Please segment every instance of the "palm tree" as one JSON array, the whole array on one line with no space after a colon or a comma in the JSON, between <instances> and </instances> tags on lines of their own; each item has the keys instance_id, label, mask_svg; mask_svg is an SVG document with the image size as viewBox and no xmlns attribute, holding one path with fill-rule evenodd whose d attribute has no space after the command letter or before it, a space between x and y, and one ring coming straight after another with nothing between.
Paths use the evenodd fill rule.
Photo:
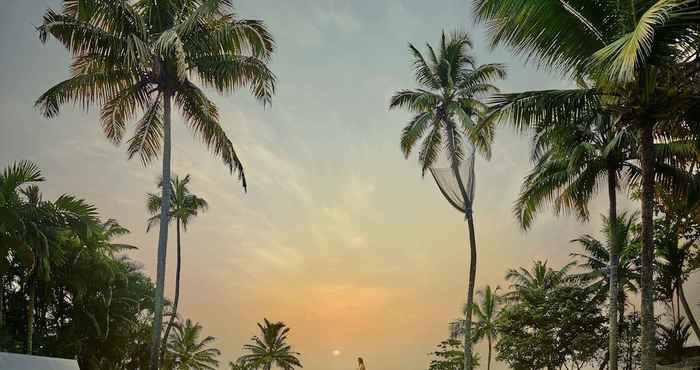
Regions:
<instances>
[{"instance_id":1,"label":"palm tree","mask_svg":"<svg viewBox=\"0 0 700 370\"><path fill-rule=\"evenodd\" d=\"M606 0L592 3L585 0L530 2L511 0L474 0L478 19L487 21L492 44L508 44L519 54L538 60L541 64L577 78L587 76L595 81L595 88L573 91L551 91L532 94L527 108L510 116L547 117L553 125L562 117L575 116L589 107L603 104L607 111L613 112L618 126L628 128L638 135L642 213L642 270L641 274L643 369L649 370L655 367L654 353L653 276L654 249L653 238L653 203L655 176L655 164L654 137L661 133L668 134L679 128L697 126L698 94L695 90L698 75L697 64L697 23L700 6L697 2L666 0L649 1L641 0L626 1ZM614 361L610 361L613 370L617 369Z\"/></svg>"},{"instance_id":2,"label":"palm tree","mask_svg":"<svg viewBox=\"0 0 700 370\"><path fill-rule=\"evenodd\" d=\"M551 125L548 119L532 122L536 131L533 143L533 153L534 167L524 180L521 193L514 208L515 214L524 230L529 228L537 212L546 204L551 203L556 213L573 210L580 219L587 221L589 217L588 205L597 192L601 182L605 182L609 204L609 220L617 220L617 205L616 192L622 182L630 181L632 175L639 172L632 162L637 147L634 136L629 130L619 129L616 125L612 115L606 114L600 106L594 106L578 115L569 117L570 122L565 122L561 119L556 125ZM610 305L609 325L611 333L609 339L610 358L615 362L617 358L618 325L617 302L619 286L618 282L619 246L610 244L609 275L609 299ZM508 97L513 100L521 99L515 94ZM499 108L503 111L508 111L502 104ZM584 82L580 82L582 88L587 88ZM609 235L610 242L616 240Z\"/></svg>"},{"instance_id":3,"label":"palm tree","mask_svg":"<svg viewBox=\"0 0 700 370\"><path fill-rule=\"evenodd\" d=\"M691 325L686 322L684 317L679 317L672 322L672 325L665 325L658 322L657 327L659 332L660 342L664 359L669 363L677 363L682 361L684 352L684 347L690 336Z\"/></svg>"},{"instance_id":4,"label":"palm tree","mask_svg":"<svg viewBox=\"0 0 700 370\"><path fill-rule=\"evenodd\" d=\"M103 226L98 221L96 208L85 201L66 194L59 196L54 202L44 200L37 183L45 181L38 166L32 162L20 161L6 167L0 175L0 260L0 269L12 260L17 260L26 266L21 284L28 297L26 311L27 325L25 349L27 354L32 354L34 350L33 342L34 336L37 290L40 284L50 283L55 268L65 263L62 245L71 241L65 235L68 230L78 237L82 244L92 244L87 238Z\"/></svg>"},{"instance_id":5,"label":"palm tree","mask_svg":"<svg viewBox=\"0 0 700 370\"><path fill-rule=\"evenodd\" d=\"M499 64L489 64L477 66L469 50L472 46L469 37L463 33L455 33L448 35L443 32L437 53L431 45L427 45L428 53L426 58L413 44L408 45L414 60L414 74L420 88L409 90L400 90L391 98L390 109L403 108L415 115L403 130L401 138L401 149L406 158L422 138L418 159L422 167L422 175L435 163L441 152L445 151L450 163L450 167L458 183L464 205L463 209L469 230L470 262L467 295L467 306L473 305L474 286L476 275L476 244L471 202L466 186L463 182L458 169L466 154L463 146L466 139L486 158L490 158L494 129L491 121L485 119L487 108L479 99L482 95L499 91L491 82L505 77L505 67ZM467 309L465 332L465 370L471 370L471 311Z\"/></svg>"},{"instance_id":6,"label":"palm tree","mask_svg":"<svg viewBox=\"0 0 700 370\"><path fill-rule=\"evenodd\" d=\"M176 267L175 290L174 299L169 321L164 334L164 341L168 338L172 326L177 315L180 293L181 265L181 228L186 231L191 219L197 216L201 211L205 211L208 207L207 201L191 193L188 187L190 180L189 174L182 178L176 176L171 180L170 201L171 206L170 213L168 217L169 221L175 220L176 224ZM147 197L147 208L152 217L148 218L147 227L147 232L160 221L161 216L159 212L161 208L162 199L159 194L149 193ZM160 180L157 187L162 188L163 184Z\"/></svg>"},{"instance_id":7,"label":"palm tree","mask_svg":"<svg viewBox=\"0 0 700 370\"><path fill-rule=\"evenodd\" d=\"M168 359L164 362L171 366L170 369L175 370L213 370L218 368L219 361L215 358L221 354L220 350L211 347L216 338L208 336L200 340L202 326L198 323L194 323L188 318L184 323L179 322L175 326L175 330L172 335L168 338L167 347L167 355Z\"/></svg>"},{"instance_id":8,"label":"palm tree","mask_svg":"<svg viewBox=\"0 0 700 370\"><path fill-rule=\"evenodd\" d=\"M578 244L583 251L579 253L572 253L571 256L580 260L579 265L585 272L573 275L580 278L602 295L610 296L612 280L619 286L615 289L617 298L614 303L609 303L608 315L617 315L615 330L610 329L610 336L615 336L615 340L610 340L610 346L614 345L619 350L618 339L622 332L621 327L624 317L626 304L628 300L628 292L637 294L639 283L639 247L634 228L637 221L637 214L624 213L618 217L617 222L610 222L607 217L603 217L601 234L606 236L606 241L601 241L588 234L583 235L571 241ZM613 280L610 276L612 272L611 255L620 256L617 265L617 278ZM606 362L619 357L616 355L607 357Z\"/></svg>"},{"instance_id":9,"label":"palm tree","mask_svg":"<svg viewBox=\"0 0 700 370\"><path fill-rule=\"evenodd\" d=\"M576 266L576 262L571 262L563 266L560 270L556 270L549 267L547 261L534 261L532 269L528 270L523 267L516 269L509 269L506 274L506 280L510 282L510 292L506 293L503 297L506 301L512 302L525 301L537 301L538 298L543 297L550 291L567 285L575 280L570 273L571 269Z\"/></svg>"},{"instance_id":10,"label":"palm tree","mask_svg":"<svg viewBox=\"0 0 700 370\"><path fill-rule=\"evenodd\" d=\"M65 1L60 12L48 8L38 29L40 41L45 42L50 35L61 43L72 55L71 77L48 90L37 99L36 105L46 117L55 117L64 103L78 103L86 109L92 105L100 106L102 127L108 139L117 144L122 143L127 123L143 111L127 150L129 157L138 156L145 166L159 156L162 149L162 178L164 183L170 183L171 148L171 112L173 103L180 109L185 122L213 153L221 158L232 173L236 172L245 189L246 183L242 165L232 143L221 126L217 107L193 81L197 81L223 94L247 86L256 98L267 104L274 92L275 77L267 66L274 48L273 38L261 21L238 19L232 12L230 0L146 0L128 1L85 0L81 1ZM160 350L168 223L165 217L160 220L158 246L153 334L150 370L157 370ZM161 214L170 215L170 187L162 187Z\"/></svg>"},{"instance_id":11,"label":"palm tree","mask_svg":"<svg viewBox=\"0 0 700 370\"><path fill-rule=\"evenodd\" d=\"M497 336L496 320L498 315L498 309L499 297L497 293L501 288L497 286L494 290L488 285L477 293L481 299L479 303L473 306L474 313L478 321L475 324L475 340L486 338L488 343L487 370L491 369L492 350L493 344Z\"/></svg>"},{"instance_id":12,"label":"palm tree","mask_svg":"<svg viewBox=\"0 0 700 370\"><path fill-rule=\"evenodd\" d=\"M297 367L301 368L303 367L298 357L301 354L293 351L290 345L286 343L288 334L290 330L284 323L280 322L272 323L264 318L264 325L259 323L257 325L261 332L261 336L253 336L251 339L253 343L244 345L243 348L250 353L240 356L240 361L247 366L257 369L271 370L273 366L286 370L292 370Z\"/></svg>"},{"instance_id":13,"label":"palm tree","mask_svg":"<svg viewBox=\"0 0 700 370\"><path fill-rule=\"evenodd\" d=\"M679 240L678 231L681 221L670 221L668 214L666 219L656 223L657 234L655 238L657 249L657 261L658 285L667 287L667 297L671 303L671 310L675 318L680 316L680 307L682 306L688 319L688 323L697 337L700 338L700 330L685 295L684 284L694 270L698 269L697 262L693 263L692 259L697 255L697 239ZM677 300L675 305L673 301L674 293ZM673 312L674 305L678 312ZM691 234L697 232L693 230Z\"/></svg>"}]
</instances>

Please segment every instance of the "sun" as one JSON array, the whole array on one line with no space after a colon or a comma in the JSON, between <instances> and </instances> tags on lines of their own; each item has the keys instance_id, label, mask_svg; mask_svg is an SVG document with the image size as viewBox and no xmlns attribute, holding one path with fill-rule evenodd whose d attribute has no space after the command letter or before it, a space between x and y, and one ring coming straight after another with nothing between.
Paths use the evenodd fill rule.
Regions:
<instances>
[{"instance_id":1,"label":"sun","mask_svg":"<svg viewBox=\"0 0 700 370\"><path fill-rule=\"evenodd\" d=\"M341 351L337 349L335 349L332 351L332 355L335 357L339 356L341 353Z\"/></svg>"}]
</instances>

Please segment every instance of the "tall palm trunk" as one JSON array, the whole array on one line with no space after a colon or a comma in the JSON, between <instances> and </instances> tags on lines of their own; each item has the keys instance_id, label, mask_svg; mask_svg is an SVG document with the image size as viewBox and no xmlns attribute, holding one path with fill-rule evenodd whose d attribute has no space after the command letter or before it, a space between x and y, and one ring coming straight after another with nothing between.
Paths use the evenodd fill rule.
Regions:
<instances>
[{"instance_id":1,"label":"tall palm trunk","mask_svg":"<svg viewBox=\"0 0 700 370\"><path fill-rule=\"evenodd\" d=\"M36 280L33 274L29 278L28 284L29 294L29 299L27 307L27 322L26 345L26 354L33 354L34 319L35 313L36 289Z\"/></svg>"},{"instance_id":2,"label":"tall palm trunk","mask_svg":"<svg viewBox=\"0 0 700 370\"><path fill-rule=\"evenodd\" d=\"M682 304L687 317L692 327L697 339L700 340L700 328L694 316L688 303L684 292L683 285L682 281L679 280L677 284L677 294Z\"/></svg>"},{"instance_id":3,"label":"tall palm trunk","mask_svg":"<svg viewBox=\"0 0 700 370\"><path fill-rule=\"evenodd\" d=\"M476 271L476 262L477 256L473 216L470 214L467 215L467 220L469 232L470 255L469 276L467 295L467 308L465 316L465 370L472 370L472 338L471 334L472 328L472 313L474 290Z\"/></svg>"},{"instance_id":4,"label":"tall palm trunk","mask_svg":"<svg viewBox=\"0 0 700 370\"><path fill-rule=\"evenodd\" d=\"M163 308L167 245L170 204L170 191L171 139L171 91L165 90L163 97L164 110L163 123L163 141L162 180L161 211L157 258L156 287L154 293L154 319L151 346L149 368L151 370L159 370L160 349L162 324L162 312Z\"/></svg>"},{"instance_id":5,"label":"tall palm trunk","mask_svg":"<svg viewBox=\"0 0 700 370\"><path fill-rule=\"evenodd\" d=\"M617 312L619 308L618 300L619 296L619 281L618 277L620 246L619 242L616 237L617 221L617 212L616 193L617 181L615 168L608 168L609 220L608 224L610 241L609 250L610 258L609 260L610 278L609 297L609 308L608 312L609 320L609 370L618 370L618 339L619 335L618 324L618 317Z\"/></svg>"},{"instance_id":6,"label":"tall palm trunk","mask_svg":"<svg viewBox=\"0 0 700 370\"><path fill-rule=\"evenodd\" d=\"M653 295L654 283L653 279L654 259L653 224L654 180L654 163L655 159L653 137L653 126L648 122L643 124L640 134L640 158L642 183L641 198L642 241L641 262L641 363L642 370L654 370L656 366L655 351L655 334L656 324L654 318L654 306Z\"/></svg>"},{"instance_id":7,"label":"tall palm trunk","mask_svg":"<svg viewBox=\"0 0 700 370\"><path fill-rule=\"evenodd\" d=\"M164 358L165 352L165 346L167 342L171 329L177 316L180 292L181 261L181 222L179 218L176 221L176 240L177 246L176 255L176 268L175 289L173 306L172 313L167 326L163 337L162 342L161 358Z\"/></svg>"},{"instance_id":8,"label":"tall palm trunk","mask_svg":"<svg viewBox=\"0 0 700 370\"><path fill-rule=\"evenodd\" d=\"M472 370L472 341L471 337L472 325L472 312L476 271L476 260L477 256L474 226L473 221L473 214L471 206L473 200L469 198L468 194L459 171L458 163L453 162L451 167L463 199L464 207L463 211L468 225L470 256L470 260L467 293L467 308L465 314L464 337L464 370ZM455 141L452 128L447 129L449 143ZM449 120L443 119L453 125L455 124Z\"/></svg>"},{"instance_id":9,"label":"tall palm trunk","mask_svg":"<svg viewBox=\"0 0 700 370\"><path fill-rule=\"evenodd\" d=\"M488 346L488 351L487 366L487 370L490 370L491 366L492 354L492 339L490 335L487 336Z\"/></svg>"}]
</instances>

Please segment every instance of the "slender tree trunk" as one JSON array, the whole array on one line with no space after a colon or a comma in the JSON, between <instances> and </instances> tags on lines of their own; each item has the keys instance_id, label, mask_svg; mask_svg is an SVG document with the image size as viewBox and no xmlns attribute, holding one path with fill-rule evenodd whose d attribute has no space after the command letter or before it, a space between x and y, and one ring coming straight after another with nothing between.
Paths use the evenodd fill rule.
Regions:
<instances>
[{"instance_id":1,"label":"slender tree trunk","mask_svg":"<svg viewBox=\"0 0 700 370\"><path fill-rule=\"evenodd\" d=\"M488 351L487 366L487 370L490 370L491 366L492 354L492 339L490 335L488 337L487 335L488 347Z\"/></svg>"},{"instance_id":2,"label":"slender tree trunk","mask_svg":"<svg viewBox=\"0 0 700 370\"><path fill-rule=\"evenodd\" d=\"M644 123L640 133L640 156L642 184L641 197L642 242L641 261L641 353L641 370L654 370L656 366L655 349L656 342L655 337L656 325L654 315L654 304L653 295L654 283L653 279L654 259L653 220L654 188L654 165L655 159L653 137L653 126L649 123Z\"/></svg>"},{"instance_id":3,"label":"slender tree trunk","mask_svg":"<svg viewBox=\"0 0 700 370\"><path fill-rule=\"evenodd\" d=\"M176 219L176 241L177 245L176 254L176 268L175 289L173 306L172 313L167 326L163 337L162 342L161 358L164 358L166 350L166 344L172 327L177 316L180 292L181 261L181 228L180 219Z\"/></svg>"},{"instance_id":4,"label":"slender tree trunk","mask_svg":"<svg viewBox=\"0 0 700 370\"><path fill-rule=\"evenodd\" d=\"M608 168L609 221L608 222L610 236L609 255L610 284L609 289L609 356L609 370L618 370L618 339L619 335L618 324L618 317L617 312L619 308L618 302L619 294L619 283L618 274L620 250L621 248L620 241L615 237L618 222L617 217L616 189L617 185L616 171L615 168Z\"/></svg>"},{"instance_id":5,"label":"slender tree trunk","mask_svg":"<svg viewBox=\"0 0 700 370\"><path fill-rule=\"evenodd\" d=\"M162 325L162 317L164 294L165 275L169 217L170 209L170 192L171 188L170 184L171 148L171 92L166 90L163 95L164 106L163 133L162 185L160 223L157 258L156 287L154 293L154 319L151 346L149 368L151 370L159 370L160 349Z\"/></svg>"},{"instance_id":6,"label":"slender tree trunk","mask_svg":"<svg viewBox=\"0 0 700 370\"><path fill-rule=\"evenodd\" d=\"M451 167L460 191L463 198L465 219L467 219L469 235L470 261L467 294L467 308L465 314L464 341L464 370L472 370L472 341L471 337L472 321L471 319L474 293L474 289L476 273L476 260L477 256L474 226L473 221L473 212L471 206L473 199L470 199L459 172L459 168L457 163L452 163ZM452 134L452 129L448 129L448 140L451 142L455 140Z\"/></svg>"},{"instance_id":7,"label":"slender tree trunk","mask_svg":"<svg viewBox=\"0 0 700 370\"><path fill-rule=\"evenodd\" d=\"M685 296L682 282L678 282L677 293L683 306L684 310L689 321L692 327L697 339L700 340L700 328L693 314Z\"/></svg>"},{"instance_id":8,"label":"slender tree trunk","mask_svg":"<svg viewBox=\"0 0 700 370\"><path fill-rule=\"evenodd\" d=\"M26 354L33 354L34 319L35 313L36 289L36 282L34 277L30 277L28 283L29 295L29 299L27 307L27 325L26 348Z\"/></svg>"},{"instance_id":9,"label":"slender tree trunk","mask_svg":"<svg viewBox=\"0 0 700 370\"><path fill-rule=\"evenodd\" d=\"M4 274L0 276L0 328L1 330L4 326L5 320L5 278Z\"/></svg>"},{"instance_id":10,"label":"slender tree trunk","mask_svg":"<svg viewBox=\"0 0 700 370\"><path fill-rule=\"evenodd\" d=\"M472 322L472 309L473 303L476 272L476 263L477 255L473 217L470 213L467 217L469 235L470 258L468 288L467 291L467 309L465 315L465 370L472 370L472 340L471 336Z\"/></svg>"}]
</instances>

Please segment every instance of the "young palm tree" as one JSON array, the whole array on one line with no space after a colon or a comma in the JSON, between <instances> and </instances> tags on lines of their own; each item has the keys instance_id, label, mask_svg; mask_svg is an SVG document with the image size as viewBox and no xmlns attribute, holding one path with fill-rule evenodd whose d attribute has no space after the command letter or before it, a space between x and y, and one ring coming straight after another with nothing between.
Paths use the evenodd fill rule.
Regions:
<instances>
[{"instance_id":1,"label":"young palm tree","mask_svg":"<svg viewBox=\"0 0 700 370\"><path fill-rule=\"evenodd\" d=\"M484 95L499 91L491 82L505 77L505 67L499 64L489 64L477 66L470 51L472 45L468 36L463 33L454 33L447 36L443 31L438 51L428 44L428 53L425 57L414 45L408 44L414 60L414 74L420 88L409 90L400 90L391 98L390 109L401 108L407 110L415 115L403 130L401 138L401 150L407 158L422 138L418 159L422 167L422 174L435 163L441 152L445 151L457 181L465 203L470 202L465 186L462 182L459 170L460 165L466 154L464 150L464 140L469 141L485 158L490 158L494 129L492 122L486 119L487 107L478 99ZM474 286L476 274L476 241L471 206L467 205L464 211L469 230L470 262L467 295L467 306L473 305ZM471 370L471 311L467 309L465 332L465 370Z\"/></svg>"},{"instance_id":2,"label":"young palm tree","mask_svg":"<svg viewBox=\"0 0 700 370\"><path fill-rule=\"evenodd\" d=\"M146 0L124 1L90 0L65 0L61 11L48 9L38 30L40 39L44 43L50 35L61 43L72 54L71 77L51 88L38 98L36 105L46 117L55 117L64 103L78 103L85 108L94 105L100 106L102 127L109 140L118 145L123 140L127 123L143 113L138 121L127 151L130 158L138 156L145 165L162 154L162 177L164 183L170 183L171 147L171 112L173 104L180 110L185 122L213 153L221 158L232 173L237 173L245 189L246 184L242 165L232 143L221 126L217 107L194 82L198 82L223 94L247 86L256 98L267 104L274 92L275 77L267 65L273 51L273 39L261 21L238 19L233 13L230 0ZM150 370L157 370L160 350L168 220L164 217L160 220L155 294L155 314ZM161 214L170 214L170 187L162 187Z\"/></svg>"},{"instance_id":3,"label":"young palm tree","mask_svg":"<svg viewBox=\"0 0 700 370\"><path fill-rule=\"evenodd\" d=\"M571 262L563 266L560 270L556 270L549 267L547 261L534 261L531 271L521 267L517 269L509 269L506 273L506 280L510 282L510 291L502 296L506 302L516 302L524 300L534 301L546 295L549 291L569 284L575 279L570 273L572 268L576 266L576 262Z\"/></svg>"},{"instance_id":4,"label":"young palm tree","mask_svg":"<svg viewBox=\"0 0 700 370\"><path fill-rule=\"evenodd\" d=\"M604 105L608 111L614 112L618 127L627 127L638 136L642 211L642 316L643 370L651 370L655 365L654 357L653 272L654 249L653 240L653 194L655 178L654 167L655 163L654 136L661 132L672 132L677 128L697 125L698 95L696 85L698 70L690 65L697 64L697 23L700 6L697 2L666 0L649 1L641 0L624 1L606 0L592 3L586 0L529 2L516 0L474 0L478 18L487 22L493 44L507 44L513 47L516 53L535 59L545 66L562 71L574 77L588 76L596 81L595 88L576 91L548 91L530 95L537 103L529 102L529 107L510 116L546 117L554 125L562 117L576 116L590 106ZM616 361L610 360L611 370L616 370Z\"/></svg>"},{"instance_id":5,"label":"young palm tree","mask_svg":"<svg viewBox=\"0 0 700 370\"><path fill-rule=\"evenodd\" d=\"M240 361L247 366L257 369L270 370L275 366L284 370L290 370L303 367L298 357L300 354L293 351L290 345L286 343L288 334L290 330L284 323L280 322L272 323L264 318L264 325L259 323L257 324L262 336L255 336L251 339L253 343L244 345L243 348L250 353L240 356Z\"/></svg>"},{"instance_id":6,"label":"young palm tree","mask_svg":"<svg viewBox=\"0 0 700 370\"><path fill-rule=\"evenodd\" d=\"M637 215L624 213L618 217L617 222L610 222L607 217L603 217L603 225L600 233L606 236L606 240L602 241L588 234L583 235L572 241L578 244L583 251L579 253L572 253L571 256L580 260L579 266L585 271L576 275L602 295L607 295L609 300L611 289L611 282L615 281L617 285L615 302L609 302L608 315L616 315L615 327L610 329L610 336L615 336L615 340L610 340L610 346L615 345L615 349L619 350L618 339L622 332L621 328L625 313L625 307L628 300L628 293L637 294L639 283L639 242L633 229L637 221ZM612 272L612 265L610 261L613 254L619 258L616 268L617 277L613 280L610 276ZM606 363L610 360L618 357L616 355L607 357Z\"/></svg>"},{"instance_id":7,"label":"young palm tree","mask_svg":"<svg viewBox=\"0 0 700 370\"><path fill-rule=\"evenodd\" d=\"M478 320L475 324L475 340L487 339L488 345L487 370L491 369L492 348L497 336L496 320L498 315L498 311L499 297L497 293L501 288L497 286L494 290L488 284L485 288L477 292L481 299L479 303L473 306L474 314Z\"/></svg>"},{"instance_id":8,"label":"young palm tree","mask_svg":"<svg viewBox=\"0 0 700 370\"><path fill-rule=\"evenodd\" d=\"M692 259L697 258L697 240L694 239L682 241L679 240L677 232L678 224L660 222L656 226L660 237L655 238L657 247L657 269L659 285L668 285L668 291L667 298L671 300L673 312L673 299L675 294L677 301L676 305L679 312L673 314L680 318L680 307L682 306L688 319L688 323L697 337L700 338L700 329L690 306L685 295L684 284L693 272L698 269L697 262L693 263Z\"/></svg>"},{"instance_id":9,"label":"young palm tree","mask_svg":"<svg viewBox=\"0 0 700 370\"><path fill-rule=\"evenodd\" d=\"M167 355L168 359L164 362L168 364L172 370L213 370L218 368L219 361L215 358L221 354L220 350L211 347L216 338L208 336L200 340L202 326L198 323L192 323L189 318L183 323L176 323L175 330L172 335L168 338L167 347Z\"/></svg>"},{"instance_id":10,"label":"young palm tree","mask_svg":"<svg viewBox=\"0 0 700 370\"><path fill-rule=\"evenodd\" d=\"M186 232L191 219L197 216L201 211L205 211L208 207L207 201L191 193L188 187L190 180L189 174L182 178L176 176L171 180L170 201L171 207L168 219L172 222L174 219L176 223L176 266L175 289L174 298L171 315L164 334L164 340L167 340L172 326L177 315L180 293L181 267L182 263L181 252L181 228ZM160 221L161 216L159 212L161 208L162 202L161 196L150 192L147 197L147 208L152 217L148 218L147 227L147 232ZM158 187L163 188L163 182L159 180Z\"/></svg>"}]
</instances>

